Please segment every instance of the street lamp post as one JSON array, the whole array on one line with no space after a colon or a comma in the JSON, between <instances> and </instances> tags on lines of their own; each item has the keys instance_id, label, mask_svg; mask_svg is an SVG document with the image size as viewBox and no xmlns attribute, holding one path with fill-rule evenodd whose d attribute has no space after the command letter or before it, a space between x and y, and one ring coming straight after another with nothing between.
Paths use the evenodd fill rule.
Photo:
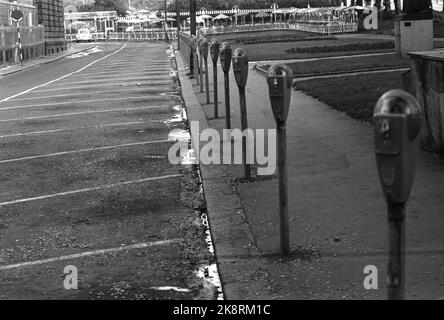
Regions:
<instances>
[{"instance_id":1,"label":"street lamp post","mask_svg":"<svg viewBox=\"0 0 444 320\"><path fill-rule=\"evenodd\" d=\"M196 35L196 0L190 0L190 36L194 35L195 37ZM190 52L190 75L194 75L194 57L195 51L194 53L192 49Z\"/></svg>"},{"instance_id":2,"label":"street lamp post","mask_svg":"<svg viewBox=\"0 0 444 320\"><path fill-rule=\"evenodd\" d=\"M273 13L280 7L276 4L278 3L273 3L271 6L272 10L273 10L272 14L274 15L274 21L276 24L276 13Z\"/></svg>"},{"instance_id":3,"label":"street lamp post","mask_svg":"<svg viewBox=\"0 0 444 320\"><path fill-rule=\"evenodd\" d=\"M167 29L167 0L164 0L164 25L165 37L165 41L168 42L169 42L169 39Z\"/></svg>"},{"instance_id":4,"label":"street lamp post","mask_svg":"<svg viewBox=\"0 0 444 320\"><path fill-rule=\"evenodd\" d=\"M178 50L180 50L180 43L179 39L180 27L180 19L179 4L179 0L176 0L176 18L177 34L177 38Z\"/></svg>"}]
</instances>

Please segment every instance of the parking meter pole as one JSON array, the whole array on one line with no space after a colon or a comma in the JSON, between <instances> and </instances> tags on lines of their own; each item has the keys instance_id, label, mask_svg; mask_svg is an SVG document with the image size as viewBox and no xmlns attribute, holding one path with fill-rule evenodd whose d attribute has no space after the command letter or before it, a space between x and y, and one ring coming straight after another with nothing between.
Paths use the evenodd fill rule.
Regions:
<instances>
[{"instance_id":1,"label":"parking meter pole","mask_svg":"<svg viewBox=\"0 0 444 320\"><path fill-rule=\"evenodd\" d=\"M288 191L287 168L287 153L286 130L286 126L285 122L283 123L277 123L277 143L278 167L279 189L279 204L280 226L280 243L281 251L283 255L287 255L290 251L289 225L288 206Z\"/></svg>"},{"instance_id":2,"label":"parking meter pole","mask_svg":"<svg viewBox=\"0 0 444 320\"><path fill-rule=\"evenodd\" d=\"M239 90L240 107L241 119L241 126L244 133L248 128L247 110L246 101L246 95L245 88L247 83L248 75L248 57L245 51L241 48L236 48L232 55L232 59L233 71ZM249 161L250 155L247 156L247 145L248 134L245 134L242 140L242 145L243 159L245 179L251 179L251 168L249 163L247 163L247 158Z\"/></svg>"},{"instance_id":3,"label":"parking meter pole","mask_svg":"<svg viewBox=\"0 0 444 320\"><path fill-rule=\"evenodd\" d=\"M218 118L218 86L217 67L217 60L215 63L213 60L213 77L214 95L213 97L214 101L214 118Z\"/></svg>"},{"instance_id":4,"label":"parking meter pole","mask_svg":"<svg viewBox=\"0 0 444 320\"><path fill-rule=\"evenodd\" d=\"M194 60L195 58L194 65L194 74L196 78L197 83L199 86L200 82L200 79L198 63L199 59L198 58L198 50L196 50L194 53ZM196 47L197 48L197 44Z\"/></svg>"},{"instance_id":5,"label":"parking meter pole","mask_svg":"<svg viewBox=\"0 0 444 320\"><path fill-rule=\"evenodd\" d=\"M286 64L274 64L269 70L267 76L267 81L269 89L269 93L274 119L275 117L277 132L277 156L279 187L279 205L280 227L280 242L281 252L284 256L290 253L289 219L288 206L288 187L287 162L286 122L289 110L291 98L291 91L293 76L291 69Z\"/></svg>"},{"instance_id":6,"label":"parking meter pole","mask_svg":"<svg viewBox=\"0 0 444 320\"><path fill-rule=\"evenodd\" d=\"M231 116L230 99L229 76L229 72L231 64L232 50L227 42L223 42L221 45L220 54L220 60L222 69L224 73L224 82L225 104L225 117L226 129L231 129Z\"/></svg>"},{"instance_id":7,"label":"parking meter pole","mask_svg":"<svg viewBox=\"0 0 444 320\"><path fill-rule=\"evenodd\" d=\"M415 98L407 92L399 90L390 90L379 99L374 112L375 153L378 172L384 196L387 203L389 238L389 260L387 270L388 300L400 300L405 298L405 216L405 207L409 198L415 175L419 150L419 139L421 127L421 114L419 105Z\"/></svg>"},{"instance_id":8,"label":"parking meter pole","mask_svg":"<svg viewBox=\"0 0 444 320\"><path fill-rule=\"evenodd\" d=\"M229 76L228 72L224 72L224 81L225 101L225 115L226 129L231 129L231 117L230 112L231 114L230 99L230 95L229 80Z\"/></svg>"},{"instance_id":9,"label":"parking meter pole","mask_svg":"<svg viewBox=\"0 0 444 320\"><path fill-rule=\"evenodd\" d=\"M389 240L390 244L389 255L387 285L388 283L388 300L403 300L405 297L405 225L405 204L387 203L388 213L389 235Z\"/></svg>"},{"instance_id":10,"label":"parking meter pole","mask_svg":"<svg viewBox=\"0 0 444 320\"><path fill-rule=\"evenodd\" d=\"M200 38L198 42L199 54L199 58L198 56L199 62L199 76L200 92L203 92L203 63L202 42L202 38Z\"/></svg>"},{"instance_id":11,"label":"parking meter pole","mask_svg":"<svg viewBox=\"0 0 444 320\"><path fill-rule=\"evenodd\" d=\"M206 98L207 104L210 104L210 100L209 83L208 66L208 61L207 57L204 56L205 72L205 84Z\"/></svg>"},{"instance_id":12,"label":"parking meter pole","mask_svg":"<svg viewBox=\"0 0 444 320\"><path fill-rule=\"evenodd\" d=\"M200 84L200 92L202 93L204 91L203 86L203 61L201 53L198 58L199 58L199 64L200 72L199 70Z\"/></svg>"},{"instance_id":13,"label":"parking meter pole","mask_svg":"<svg viewBox=\"0 0 444 320\"><path fill-rule=\"evenodd\" d=\"M243 133L248 128L247 110L246 103L246 96L245 87L239 87L240 106L241 120L241 128ZM242 142L243 163L244 165L244 175L246 179L250 179L251 177L251 167L249 163L247 163L247 142L248 142L246 137L243 137Z\"/></svg>"},{"instance_id":14,"label":"parking meter pole","mask_svg":"<svg viewBox=\"0 0 444 320\"><path fill-rule=\"evenodd\" d=\"M217 40L218 39L214 38L211 43L210 51L213 64L213 89L214 97L213 95L214 103L214 118L218 118L218 81L217 68L217 64L219 56L220 44Z\"/></svg>"}]
</instances>

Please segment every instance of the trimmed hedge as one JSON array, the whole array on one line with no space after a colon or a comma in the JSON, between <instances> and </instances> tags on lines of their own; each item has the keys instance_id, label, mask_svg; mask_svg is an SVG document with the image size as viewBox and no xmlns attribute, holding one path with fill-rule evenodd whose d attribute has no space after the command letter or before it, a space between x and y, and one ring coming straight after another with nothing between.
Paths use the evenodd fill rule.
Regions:
<instances>
[{"instance_id":1,"label":"trimmed hedge","mask_svg":"<svg viewBox=\"0 0 444 320\"><path fill-rule=\"evenodd\" d=\"M337 40L337 38L333 37L313 37L299 38L292 37L290 38L280 38L260 39L246 40L242 41L238 41L236 42L241 42L245 44L256 44L267 43L288 42L308 41L329 40Z\"/></svg>"},{"instance_id":2,"label":"trimmed hedge","mask_svg":"<svg viewBox=\"0 0 444 320\"><path fill-rule=\"evenodd\" d=\"M345 51L361 51L374 50L391 49L395 48L395 43L392 41L384 41L386 42L366 43L354 43L342 45L328 46L327 45L301 48L292 48L284 51L287 53L317 53Z\"/></svg>"}]
</instances>

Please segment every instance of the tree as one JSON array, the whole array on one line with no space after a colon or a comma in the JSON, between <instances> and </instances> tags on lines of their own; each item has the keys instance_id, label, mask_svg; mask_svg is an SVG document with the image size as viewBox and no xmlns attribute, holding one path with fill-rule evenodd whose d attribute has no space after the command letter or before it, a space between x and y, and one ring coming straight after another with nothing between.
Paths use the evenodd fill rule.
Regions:
<instances>
[{"instance_id":1,"label":"tree","mask_svg":"<svg viewBox=\"0 0 444 320\"><path fill-rule=\"evenodd\" d=\"M78 8L80 12L105 11L116 11L119 17L120 16L126 16L127 12L127 7L126 3L121 0L95 0L93 4L89 4L81 5Z\"/></svg>"}]
</instances>

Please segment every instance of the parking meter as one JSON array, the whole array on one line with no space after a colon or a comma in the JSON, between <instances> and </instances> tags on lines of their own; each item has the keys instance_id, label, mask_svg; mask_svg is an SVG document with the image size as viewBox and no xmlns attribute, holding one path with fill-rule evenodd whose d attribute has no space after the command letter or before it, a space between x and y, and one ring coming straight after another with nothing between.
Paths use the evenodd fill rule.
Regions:
<instances>
[{"instance_id":1,"label":"parking meter","mask_svg":"<svg viewBox=\"0 0 444 320\"><path fill-rule=\"evenodd\" d=\"M233 71L237 84L239 91L240 106L241 120L241 126L243 132L248 129L247 109L246 104L246 94L245 89L247 81L248 75L248 57L245 51L241 47L234 50L232 57ZM242 139L242 149L244 168L245 178L250 180L251 176L251 170L250 165L247 160L247 143L246 139ZM250 154L248 156L250 159Z\"/></svg>"},{"instance_id":2,"label":"parking meter","mask_svg":"<svg viewBox=\"0 0 444 320\"><path fill-rule=\"evenodd\" d=\"M220 47L220 60L223 72L226 73L228 73L230 69L231 66L232 50L228 43L227 42L223 42Z\"/></svg>"},{"instance_id":3,"label":"parking meter","mask_svg":"<svg viewBox=\"0 0 444 320\"><path fill-rule=\"evenodd\" d=\"M400 90L392 90L383 95L379 100L374 111L375 149L379 175L384 195L387 201L393 203L406 203L409 197L415 174L419 149L419 136L421 125L421 118L419 105L415 98L408 93Z\"/></svg>"},{"instance_id":4,"label":"parking meter","mask_svg":"<svg viewBox=\"0 0 444 320\"><path fill-rule=\"evenodd\" d=\"M217 63L219 56L220 44L216 38L211 39L210 50L211 57L213 61L213 63Z\"/></svg>"},{"instance_id":5,"label":"parking meter","mask_svg":"<svg viewBox=\"0 0 444 320\"><path fill-rule=\"evenodd\" d=\"M245 88L247 82L248 76L248 57L245 51L241 48L236 48L234 51L232 56L233 72L235 76L236 81L239 88Z\"/></svg>"},{"instance_id":6,"label":"parking meter","mask_svg":"<svg viewBox=\"0 0 444 320\"><path fill-rule=\"evenodd\" d=\"M269 68L267 76L267 82L269 90L269 96L273 114L276 122L277 132L277 148L279 188L279 205L280 227L280 240L281 252L285 255L290 252L289 219L288 210L288 187L287 164L286 122L288 115L291 97L291 92L293 77L292 71L286 64L276 64Z\"/></svg>"},{"instance_id":7,"label":"parking meter","mask_svg":"<svg viewBox=\"0 0 444 320\"><path fill-rule=\"evenodd\" d=\"M269 69L267 77L267 81L268 83L270 100L274 117L277 123L285 123L287 119L288 115L289 108L291 96L291 92L293 77L292 71L287 65L283 64L275 64Z\"/></svg>"},{"instance_id":8,"label":"parking meter","mask_svg":"<svg viewBox=\"0 0 444 320\"><path fill-rule=\"evenodd\" d=\"M198 67L198 60L197 56L198 50L198 40L195 35L191 35L191 46L193 65L193 73L197 80L197 84L199 84Z\"/></svg>"},{"instance_id":9,"label":"parking meter","mask_svg":"<svg viewBox=\"0 0 444 320\"><path fill-rule=\"evenodd\" d=\"M380 179L387 206L389 238L389 262L387 268L387 284L388 300L399 300L404 299L405 273L405 206L410 194L415 174L419 150L419 139L421 127L421 114L419 105L413 96L406 92L399 90L392 90L383 95L378 101L374 111L374 127L376 160Z\"/></svg>"},{"instance_id":10,"label":"parking meter","mask_svg":"<svg viewBox=\"0 0 444 320\"><path fill-rule=\"evenodd\" d=\"M203 39L201 43L201 56L203 57L205 70L205 80L206 96L207 104L211 103L210 102L209 87L208 65L208 52L209 46L208 42L206 38L203 38Z\"/></svg>"},{"instance_id":11,"label":"parking meter","mask_svg":"<svg viewBox=\"0 0 444 320\"><path fill-rule=\"evenodd\" d=\"M202 44L202 43L205 39L205 38L201 36L198 38L198 42L199 60L199 65L200 83L200 92L203 92L203 61Z\"/></svg>"},{"instance_id":12,"label":"parking meter","mask_svg":"<svg viewBox=\"0 0 444 320\"><path fill-rule=\"evenodd\" d=\"M209 47L207 39L202 37L200 50L201 50L202 55L205 61L208 57L208 45Z\"/></svg>"},{"instance_id":13,"label":"parking meter","mask_svg":"<svg viewBox=\"0 0 444 320\"><path fill-rule=\"evenodd\" d=\"M213 63L213 90L214 98L213 96L214 104L214 118L218 118L218 87L217 66L217 60L218 62L219 54L220 44L216 38L213 38L210 45L210 53Z\"/></svg>"},{"instance_id":14,"label":"parking meter","mask_svg":"<svg viewBox=\"0 0 444 320\"><path fill-rule=\"evenodd\" d=\"M225 108L225 115L226 129L231 129L230 95L229 78L229 71L231 66L232 52L231 48L227 42L222 42L220 49L220 60L222 68L224 74Z\"/></svg>"}]
</instances>

